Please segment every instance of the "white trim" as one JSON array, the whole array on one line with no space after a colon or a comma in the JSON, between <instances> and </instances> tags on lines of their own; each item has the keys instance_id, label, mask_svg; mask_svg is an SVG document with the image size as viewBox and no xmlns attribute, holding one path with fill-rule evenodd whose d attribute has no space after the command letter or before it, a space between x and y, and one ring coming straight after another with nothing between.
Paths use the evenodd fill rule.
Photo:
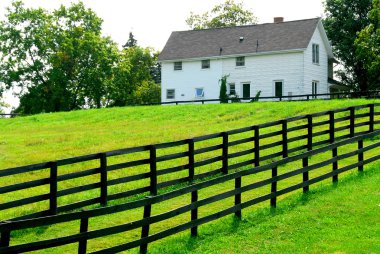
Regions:
<instances>
[{"instance_id":1,"label":"white trim","mask_svg":"<svg viewBox=\"0 0 380 254\"><path fill-rule=\"evenodd\" d=\"M332 48L328 39L327 34L322 23L322 22L321 18L318 24L317 29L319 29L321 36L326 48L329 58L334 58L334 56Z\"/></svg>"}]
</instances>

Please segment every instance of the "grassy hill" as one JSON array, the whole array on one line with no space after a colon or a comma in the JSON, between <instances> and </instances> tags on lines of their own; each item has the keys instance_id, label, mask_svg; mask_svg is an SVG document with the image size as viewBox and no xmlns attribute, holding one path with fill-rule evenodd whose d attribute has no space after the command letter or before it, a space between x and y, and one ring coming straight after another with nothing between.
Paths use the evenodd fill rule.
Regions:
<instances>
[{"instance_id":1,"label":"grassy hill","mask_svg":"<svg viewBox=\"0 0 380 254\"><path fill-rule=\"evenodd\" d=\"M254 125L284 118L338 108L378 102L380 100L345 100L319 101L305 102L265 102L255 103L194 105L132 107L100 109L37 115L10 119L0 119L0 169L37 163L41 162L129 147L171 141Z\"/></svg>"},{"instance_id":2,"label":"grassy hill","mask_svg":"<svg viewBox=\"0 0 380 254\"><path fill-rule=\"evenodd\" d=\"M380 229L379 225L380 203L380 192L379 185L380 181L379 166L367 168L363 174L353 173L337 185L329 185L311 188L310 194L295 194L291 197L281 201L276 209L264 208L248 211L243 211L243 218L241 222L232 216L202 227L197 238L190 238L189 233L185 233L180 236L175 236L162 242L151 244L150 253L184 254L191 253L242 253L282 254L307 253L380 253Z\"/></svg>"},{"instance_id":3,"label":"grassy hill","mask_svg":"<svg viewBox=\"0 0 380 254\"><path fill-rule=\"evenodd\" d=\"M376 100L336 100L332 101L286 102L272 102L220 105L197 105L133 107L93 110L38 115L11 119L0 119L0 169L18 166L129 147L172 141L263 123L285 118L339 108L361 105L380 101ZM186 236L161 241L169 244L167 249L161 249L158 243L154 244L153 253L173 253L179 248L185 253L192 252L192 248L198 248L198 253L234 253L234 246L225 243L229 237L235 238L231 232L239 228L228 219L206 227L202 237L202 230L200 240L216 231L222 232L227 229L227 234L217 234L202 246L202 241L198 244ZM76 233L79 227L74 222L59 226L19 232L13 243L21 243L33 240L56 237ZM253 244L244 243L243 238L238 238L246 248L242 253L256 250L262 244L253 239L260 239L267 243L269 252L277 238L256 230L252 224L243 222L243 229L250 233L244 237ZM110 224L117 225L139 218L142 214L141 209L93 219L90 230L98 229ZM89 250L93 251L109 246L115 245L140 236L140 229L126 233L89 241ZM256 218L257 214L262 214L261 220L292 209L280 208L274 215L266 210L256 210L268 206L268 203L259 205L243 211L244 219ZM186 204L189 200L174 199L154 208L153 215ZM231 182L200 194L200 198L208 197L208 192L217 193L227 188L231 188ZM72 252L78 247L74 244L52 250L53 253ZM160 223L151 229L153 233L165 229L168 225ZM170 222L174 225L189 218L180 215ZM297 212L305 220L294 223L306 223L310 213ZM373 221L377 219L376 213L369 212L367 220ZM320 251L298 249L294 252L320 253ZM284 183L283 187L293 184L301 179L297 178ZM278 227L269 221L262 229ZM326 212L335 211L339 208L332 204ZM349 235L336 241L336 245L341 245L341 241L349 239ZM260 190L246 196L246 198L262 194ZM298 202L292 194L281 197L284 201L291 197ZM221 202L215 204L215 210L226 205ZM347 205L347 209L355 208L355 201ZM294 238L284 238L284 246ZM330 185L330 180L317 185L319 186ZM82 192L82 196L91 196L90 192ZM2 200L0 196L0 201L15 199L15 197L8 197ZM43 193L45 189L41 188L36 191ZM340 223L337 217L332 223ZM188 244L183 247L183 238ZM331 250L318 249L325 253ZM363 211L354 209L359 215ZM372 230L371 225L363 229ZM30 174L30 180L37 176ZM211 211L201 211L205 215ZM241 244L230 240L231 244ZM232 233L239 234L240 229ZM347 235L351 229L343 232ZM100 180L94 177L93 182ZM23 191L17 194L22 197ZM63 184L70 186L72 182ZM0 185L6 183L0 180ZM361 252L358 247L355 252ZM324 170L331 170L329 166ZM262 175L260 179L268 176ZM285 228L284 233L290 228ZM323 190L320 195L324 195Z\"/></svg>"}]
</instances>

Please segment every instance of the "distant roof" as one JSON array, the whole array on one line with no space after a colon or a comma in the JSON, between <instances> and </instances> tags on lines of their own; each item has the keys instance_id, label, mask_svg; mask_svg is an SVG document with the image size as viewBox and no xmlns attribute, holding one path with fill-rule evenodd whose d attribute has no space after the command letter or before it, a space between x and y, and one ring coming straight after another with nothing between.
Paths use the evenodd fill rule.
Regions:
<instances>
[{"instance_id":1,"label":"distant roof","mask_svg":"<svg viewBox=\"0 0 380 254\"><path fill-rule=\"evenodd\" d=\"M159 61L199 58L246 54L299 49L304 49L308 46L312 36L321 18L310 19L277 23L272 23L244 26L198 30L172 32L166 44L159 57Z\"/></svg>"}]
</instances>

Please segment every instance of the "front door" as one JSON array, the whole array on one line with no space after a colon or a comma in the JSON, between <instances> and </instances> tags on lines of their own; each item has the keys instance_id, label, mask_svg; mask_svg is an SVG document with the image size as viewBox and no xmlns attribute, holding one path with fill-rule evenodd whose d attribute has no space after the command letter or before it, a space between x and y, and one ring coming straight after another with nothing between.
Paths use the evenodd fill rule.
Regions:
<instances>
[{"instance_id":1,"label":"front door","mask_svg":"<svg viewBox=\"0 0 380 254\"><path fill-rule=\"evenodd\" d=\"M281 81L276 81L275 84L275 97L282 97L283 95L283 82Z\"/></svg>"},{"instance_id":2,"label":"front door","mask_svg":"<svg viewBox=\"0 0 380 254\"><path fill-rule=\"evenodd\" d=\"M249 98L251 97L250 90L250 85L248 82L247 84L243 84L243 98Z\"/></svg>"}]
</instances>

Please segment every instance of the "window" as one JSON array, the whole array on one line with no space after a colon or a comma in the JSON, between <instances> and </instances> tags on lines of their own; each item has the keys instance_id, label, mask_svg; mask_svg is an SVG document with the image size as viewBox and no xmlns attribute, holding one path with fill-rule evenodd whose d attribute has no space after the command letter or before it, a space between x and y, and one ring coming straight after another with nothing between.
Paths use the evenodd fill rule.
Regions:
<instances>
[{"instance_id":1,"label":"window","mask_svg":"<svg viewBox=\"0 0 380 254\"><path fill-rule=\"evenodd\" d=\"M315 64L319 64L319 45L317 44L313 44L312 47L312 62Z\"/></svg>"},{"instance_id":2,"label":"window","mask_svg":"<svg viewBox=\"0 0 380 254\"><path fill-rule=\"evenodd\" d=\"M283 81L275 81L275 97L282 97L283 95Z\"/></svg>"},{"instance_id":3,"label":"window","mask_svg":"<svg viewBox=\"0 0 380 254\"><path fill-rule=\"evenodd\" d=\"M320 82L316 81L313 81L312 84L312 92L313 98L317 98L317 96L316 96L318 93L318 83Z\"/></svg>"},{"instance_id":4,"label":"window","mask_svg":"<svg viewBox=\"0 0 380 254\"><path fill-rule=\"evenodd\" d=\"M182 70L182 62L174 62L174 70Z\"/></svg>"},{"instance_id":5,"label":"window","mask_svg":"<svg viewBox=\"0 0 380 254\"><path fill-rule=\"evenodd\" d=\"M229 95L236 95L236 88L234 83L230 83L232 84L229 84Z\"/></svg>"},{"instance_id":6,"label":"window","mask_svg":"<svg viewBox=\"0 0 380 254\"><path fill-rule=\"evenodd\" d=\"M236 65L237 67L241 66L245 66L245 57L237 57L236 60Z\"/></svg>"},{"instance_id":7,"label":"window","mask_svg":"<svg viewBox=\"0 0 380 254\"><path fill-rule=\"evenodd\" d=\"M166 99L175 99L175 89L167 89L166 92Z\"/></svg>"},{"instance_id":8,"label":"window","mask_svg":"<svg viewBox=\"0 0 380 254\"><path fill-rule=\"evenodd\" d=\"M204 96L204 89L202 88L196 88L195 91L195 97L199 98L203 98Z\"/></svg>"},{"instance_id":9,"label":"window","mask_svg":"<svg viewBox=\"0 0 380 254\"><path fill-rule=\"evenodd\" d=\"M210 67L210 60L202 60L202 69L209 69Z\"/></svg>"}]
</instances>

